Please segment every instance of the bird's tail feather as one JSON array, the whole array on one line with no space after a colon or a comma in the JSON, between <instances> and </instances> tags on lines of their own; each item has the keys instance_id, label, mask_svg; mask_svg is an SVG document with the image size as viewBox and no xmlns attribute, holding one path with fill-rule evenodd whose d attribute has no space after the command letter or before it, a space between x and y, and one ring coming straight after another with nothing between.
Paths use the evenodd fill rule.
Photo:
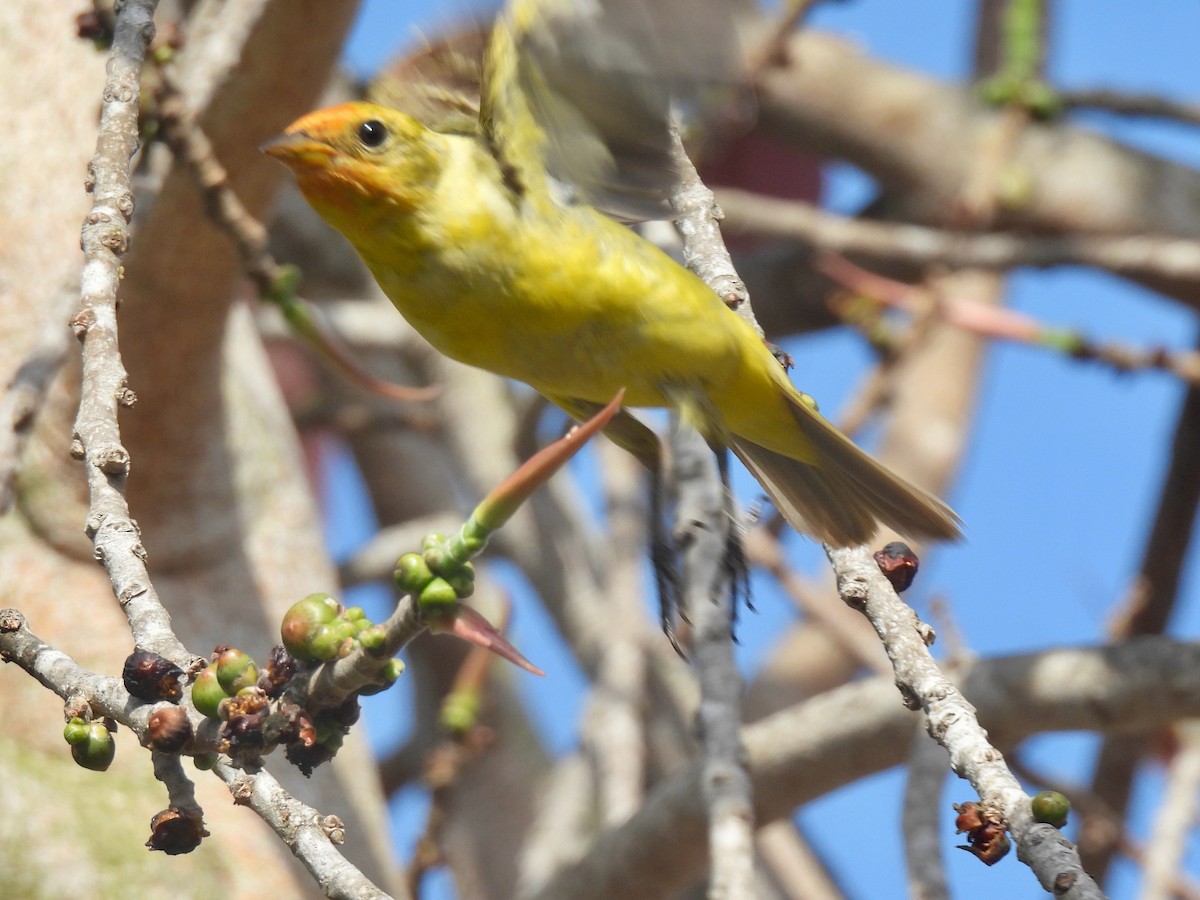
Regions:
<instances>
[{"instance_id":1,"label":"bird's tail feather","mask_svg":"<svg viewBox=\"0 0 1200 900\"><path fill-rule=\"evenodd\" d=\"M735 435L731 444L736 454L766 490L783 516L793 527L834 546L853 546L869 541L879 522L912 539L954 540L961 537L959 517L941 500L910 484L880 464L814 411L789 394L788 399L798 426L820 462L816 465L786 456Z\"/></svg>"}]
</instances>

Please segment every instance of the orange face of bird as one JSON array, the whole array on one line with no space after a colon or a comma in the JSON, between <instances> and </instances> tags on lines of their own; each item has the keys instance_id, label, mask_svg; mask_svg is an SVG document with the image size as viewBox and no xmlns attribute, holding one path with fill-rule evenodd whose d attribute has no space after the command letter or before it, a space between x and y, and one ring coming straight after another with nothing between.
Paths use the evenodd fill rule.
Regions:
<instances>
[{"instance_id":1,"label":"orange face of bird","mask_svg":"<svg viewBox=\"0 0 1200 900\"><path fill-rule=\"evenodd\" d=\"M305 197L325 218L368 214L372 207L412 208L421 194L429 188L438 168L438 156L433 133L412 118L395 110L364 103L350 103L310 113L293 122L281 136L263 146L263 151L291 168Z\"/></svg>"}]
</instances>

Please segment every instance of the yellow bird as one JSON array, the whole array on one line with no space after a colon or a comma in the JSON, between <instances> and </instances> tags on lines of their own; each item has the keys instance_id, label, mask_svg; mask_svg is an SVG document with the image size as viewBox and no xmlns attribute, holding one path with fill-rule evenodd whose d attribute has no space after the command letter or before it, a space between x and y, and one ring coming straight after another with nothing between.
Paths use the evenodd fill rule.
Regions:
<instances>
[{"instance_id":1,"label":"yellow bird","mask_svg":"<svg viewBox=\"0 0 1200 900\"><path fill-rule=\"evenodd\" d=\"M485 64L479 127L440 134L396 109L356 102L307 114L264 150L291 168L306 199L325 220L348 238L399 311L437 350L452 358L526 383L577 418L608 401L622 388L631 407L675 407L715 445L733 449L792 526L834 546L864 544L882 523L911 538L953 539L959 536L959 519L945 504L882 467L823 418L809 398L796 390L764 341L699 279L647 240L586 204L566 201L545 169L555 138L542 124L551 101L535 58L523 52L522 40L553 0L515 0L494 30ZM648 460L656 453L643 427L626 414L610 431L619 443Z\"/></svg>"}]
</instances>

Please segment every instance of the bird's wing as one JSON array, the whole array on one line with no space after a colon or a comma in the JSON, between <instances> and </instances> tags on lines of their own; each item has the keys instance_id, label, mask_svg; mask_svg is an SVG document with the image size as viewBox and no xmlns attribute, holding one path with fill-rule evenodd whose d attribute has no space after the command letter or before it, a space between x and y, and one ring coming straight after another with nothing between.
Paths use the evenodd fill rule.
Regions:
<instances>
[{"instance_id":1,"label":"bird's wing","mask_svg":"<svg viewBox=\"0 0 1200 900\"><path fill-rule=\"evenodd\" d=\"M672 117L715 108L743 84L743 66L734 19L746 4L732 0L510 0L496 24L484 64L480 112L481 131L515 185L546 196L553 190L546 173L578 190L580 199L626 220L670 217L669 196L677 180L669 130Z\"/></svg>"}]
</instances>

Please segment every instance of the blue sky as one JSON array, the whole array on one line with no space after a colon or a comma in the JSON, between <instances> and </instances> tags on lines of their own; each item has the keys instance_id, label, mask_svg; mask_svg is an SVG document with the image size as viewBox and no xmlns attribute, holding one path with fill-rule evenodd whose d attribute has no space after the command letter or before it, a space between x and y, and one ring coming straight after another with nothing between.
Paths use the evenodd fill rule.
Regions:
<instances>
[{"instance_id":1,"label":"blue sky","mask_svg":"<svg viewBox=\"0 0 1200 900\"><path fill-rule=\"evenodd\" d=\"M968 542L930 555L909 598L922 612L933 594L945 597L970 649L984 656L1102 640L1106 622L1135 574L1183 390L1167 376L1153 372L1121 375L1026 348L998 346L986 366L975 429L959 483L948 498L967 523ZM1051 47L1050 77L1061 87L1111 87L1195 100L1199 94L1194 37L1200 33L1200 4L1149 0L1135 6L1110 0L1058 0ZM1140 345L1192 346L1196 325L1193 315L1136 287L1092 271L1020 272L1010 280L1009 305L1055 325L1077 329L1094 338ZM851 897L900 898L906 896L899 838L900 771L875 776L809 805L799 815L816 847L831 861ZM811 24L855 39L873 55L950 80L967 73L975 3L956 0L856 1L820 4ZM517 585L516 643L549 673L545 680L522 676L531 713L549 747L559 752L573 746L576 721L561 710L577 709L584 683L526 592ZM424 31L481 3L368 0L346 51L346 64L364 76ZM848 399L870 358L858 337L835 331L790 342L797 382L830 411ZM987 891L989 896L1039 896L1034 878L1014 857L989 870L954 847L949 802L970 799L969 786L959 782L946 787L945 855L954 892ZM1095 114L1086 124L1155 153L1200 167L1200 130ZM342 456L330 469L334 552L344 556L369 535L370 517L350 465ZM1096 742L1086 735L1039 738L1028 754L1038 766L1071 782L1088 780ZM739 660L749 675L792 614L788 603L763 595L759 579L758 614L741 617ZM389 692L368 705L368 726L380 747L403 739L405 700ZM828 174L827 205L849 213L871 196L870 180L846 166L833 166ZM399 852L406 859L423 815L424 798L409 790L392 804ZM1171 633L1193 637L1200 628L1200 572L1187 571ZM1143 837L1157 799L1162 773L1150 772L1138 784L1135 823ZM862 865L860 837L864 809L897 839L872 842L872 862ZM825 564L818 548L796 536L788 544L797 565L816 575ZM1137 884L1132 869L1123 865L1112 885L1114 898L1133 896ZM364 600L377 614L388 601L387 592L374 592ZM453 897L447 879L438 879L427 897ZM1189 858L1193 872L1200 870L1200 846L1193 837ZM740 480L747 497L755 493L747 478Z\"/></svg>"}]
</instances>

